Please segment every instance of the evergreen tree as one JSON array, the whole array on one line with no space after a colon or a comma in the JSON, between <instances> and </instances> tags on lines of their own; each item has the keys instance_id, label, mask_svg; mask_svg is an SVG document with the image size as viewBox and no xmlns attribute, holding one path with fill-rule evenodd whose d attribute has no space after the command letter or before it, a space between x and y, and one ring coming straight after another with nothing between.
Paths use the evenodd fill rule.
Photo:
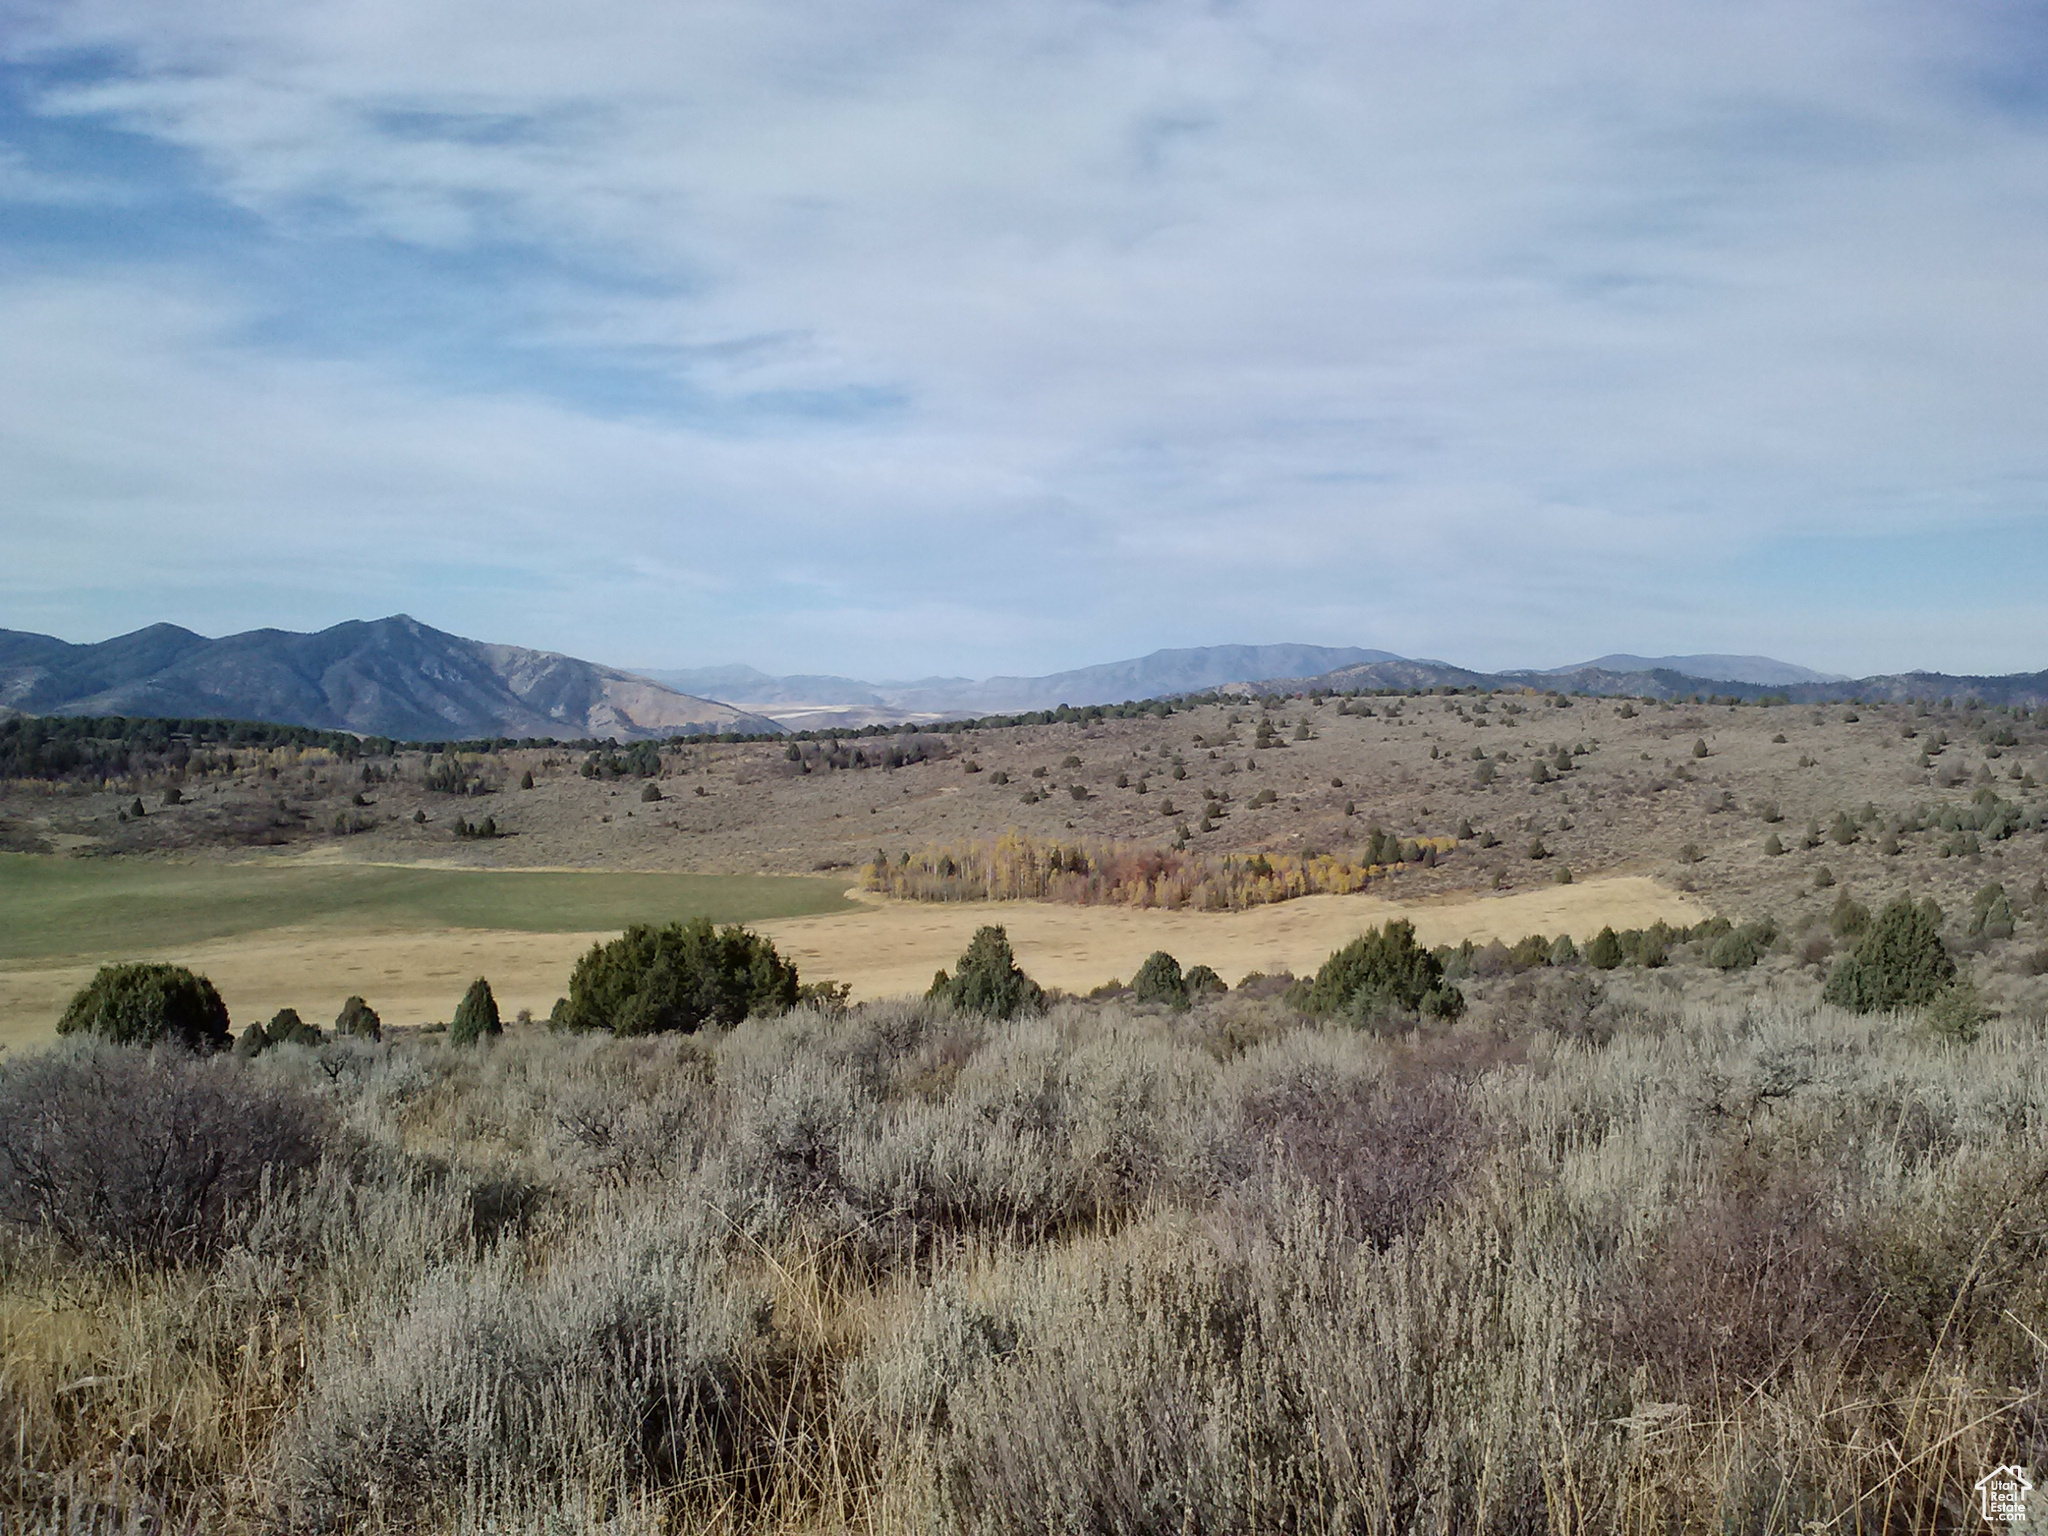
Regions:
<instances>
[{"instance_id":1,"label":"evergreen tree","mask_svg":"<svg viewBox=\"0 0 2048 1536\"><path fill-rule=\"evenodd\" d=\"M1824 1001L1860 1013L1929 1005L1955 981L1956 967L1941 938L1941 910L1930 901L1917 905L1903 896L1887 905L1865 931L1856 949L1838 963L1823 991Z\"/></svg>"},{"instance_id":2,"label":"evergreen tree","mask_svg":"<svg viewBox=\"0 0 2048 1536\"><path fill-rule=\"evenodd\" d=\"M1155 951L1141 966L1133 979L1132 990L1138 1002L1163 1002L1176 1009L1186 1009L1189 1001L1187 984L1177 960L1166 951Z\"/></svg>"},{"instance_id":3,"label":"evergreen tree","mask_svg":"<svg viewBox=\"0 0 2048 1536\"><path fill-rule=\"evenodd\" d=\"M990 925L978 929L950 978L942 970L935 979L930 996L949 1002L956 1009L995 1019L1007 1018L1022 1012L1041 1012L1046 999L1042 988L1018 968L1004 927Z\"/></svg>"},{"instance_id":4,"label":"evergreen tree","mask_svg":"<svg viewBox=\"0 0 2048 1536\"><path fill-rule=\"evenodd\" d=\"M228 1049L232 1043L228 1013L211 981L185 968L167 964L140 963L101 967L91 982L74 996L57 1024L58 1034L90 1033L119 1044L150 1046L171 1042L199 1052Z\"/></svg>"},{"instance_id":5,"label":"evergreen tree","mask_svg":"<svg viewBox=\"0 0 2048 1536\"><path fill-rule=\"evenodd\" d=\"M381 1040L381 1019L360 995L352 995L344 1003L336 1019L334 1027L337 1034L365 1038L374 1041Z\"/></svg>"},{"instance_id":6,"label":"evergreen tree","mask_svg":"<svg viewBox=\"0 0 2048 1536\"><path fill-rule=\"evenodd\" d=\"M485 978L479 976L469 987L458 1006L448 1034L449 1043L459 1046L474 1045L488 1037L502 1035L502 1024L497 1004L489 984Z\"/></svg>"},{"instance_id":7,"label":"evergreen tree","mask_svg":"<svg viewBox=\"0 0 2048 1536\"><path fill-rule=\"evenodd\" d=\"M1415 942L1413 925L1398 918L1365 933L1330 956L1300 996L1307 1012L1323 1016L1344 1016L1360 1022L1389 1009L1447 1019L1458 1017L1465 999L1455 986L1444 981L1441 962Z\"/></svg>"},{"instance_id":8,"label":"evergreen tree","mask_svg":"<svg viewBox=\"0 0 2048 1536\"><path fill-rule=\"evenodd\" d=\"M1618 936L1611 926L1605 926L1588 946L1586 952L1586 962L1596 970L1614 970L1622 963L1623 955Z\"/></svg>"},{"instance_id":9,"label":"evergreen tree","mask_svg":"<svg viewBox=\"0 0 2048 1536\"><path fill-rule=\"evenodd\" d=\"M780 1013L796 1005L799 988L797 969L779 955L770 941L736 924L718 929L702 917L688 924L631 925L619 939L591 947L573 970L563 1023L573 1029L605 1029L621 1035L695 1031L707 1024L731 1027L752 1016Z\"/></svg>"}]
</instances>

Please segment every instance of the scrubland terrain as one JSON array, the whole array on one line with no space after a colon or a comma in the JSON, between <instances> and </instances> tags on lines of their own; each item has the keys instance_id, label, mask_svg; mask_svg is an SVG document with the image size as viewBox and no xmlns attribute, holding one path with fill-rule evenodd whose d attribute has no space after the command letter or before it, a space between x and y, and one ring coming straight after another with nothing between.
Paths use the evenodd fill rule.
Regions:
<instances>
[{"instance_id":1,"label":"scrubland terrain","mask_svg":"<svg viewBox=\"0 0 2048 1536\"><path fill-rule=\"evenodd\" d=\"M1963 1530L1976 1518L1969 1486L1990 1466L2043 1462L2048 1282L2040 1217L2048 1163L2048 1054L2039 1017L1999 1019L1970 1047L1939 1042L1911 1016L1856 1018L1790 1001L1757 971L1687 996L1660 974L1562 969L1480 983L1460 1024L1387 1034L1304 1021L1273 998L1230 994L1180 1014L1115 1000L999 1023L909 1001L751 1021L723 1034L631 1040L514 1032L488 1049L457 1050L431 1037L276 1048L252 1063L77 1046L13 1066L0 1084L10 1116L55 1108L45 1154L63 1178L112 1180L112 1205L77 1198L69 1226L0 1237L0 1502L11 1530L1334 1532ZM132 1162L178 1112L238 1128L217 1199L181 1222L144 1219L173 1199Z\"/></svg>"},{"instance_id":2,"label":"scrubland terrain","mask_svg":"<svg viewBox=\"0 0 2048 1536\"><path fill-rule=\"evenodd\" d=\"M857 869L874 856L1013 829L1040 841L1074 837L1164 845L1186 823L1190 848L1205 853L1357 852L1373 826L1400 838L1475 832L1440 868L1400 876L1413 895L1541 885L1564 863L1578 877L1612 871L1652 874L1724 908L1775 906L1789 919L1823 864L1848 885L1914 885L1951 902L1990 874L2039 879L2039 842L1980 839L1976 852L1943 858L1954 829L1918 825L1945 806L1967 810L1980 789L2025 810L2044 803L2031 775L2048 757L2048 729L2024 712L1897 705L1828 708L1638 704L1615 700L1466 696L1221 702L1160 716L801 743L692 744L660 752L652 779L614 753L598 777L583 777L584 756L556 748L341 763L325 752L239 753L231 770L188 768L90 787L11 784L0 804L0 836L21 851L257 856L324 848L345 859L476 868L574 868L794 874ZM458 839L454 824L490 815L501 838ZM1853 818L1852 842L1832 840L1836 813ZM160 804L173 776L183 804ZM145 816L117 819L139 797ZM1762 852L1773 834L1789 852ZM1538 837L1550 857L1526 857Z\"/></svg>"},{"instance_id":3,"label":"scrubland terrain","mask_svg":"<svg viewBox=\"0 0 2048 1536\"><path fill-rule=\"evenodd\" d=\"M0 991L0 1085L0 1526L9 1531L866 1532L1885 1531L1974 1529L1973 1482L1997 1464L2048 1464L2048 912L2035 719L2001 711L1655 706L1464 697L1219 703L1166 716L788 745L710 744L592 759L548 749L355 760L284 750L95 786L13 785L1 801ZM558 1033L527 1022L466 1049L433 1027L476 973L540 1018L579 954L625 921L744 916L811 980L854 980L853 1001L656 1038ZM146 953L213 974L239 1024L289 1005L324 1026L336 991L369 994L388 1031L207 1059L47 1037L57 1008L99 960ZM1120 869L1328 859L1364 888L1212 911L1128 881L1111 904L971 900L972 850L1003 837L1085 887L1084 848ZM1828 971L1898 894L1940 902L1927 942L1953 959L1967 1008L1845 1014L1819 1001ZM1402 917L1440 954L1463 1017L1361 1011L1318 1019L1289 984L1364 928ZM1002 922L1049 1006L998 1021L919 994L986 922ZM1177 1012L1124 986L1156 948L1231 985ZM1586 948L1601 927L1649 930L1596 970Z\"/></svg>"},{"instance_id":4,"label":"scrubland terrain","mask_svg":"<svg viewBox=\"0 0 2048 1536\"><path fill-rule=\"evenodd\" d=\"M1227 700L1162 715L792 743L702 743L591 756L558 748L341 760L322 750L203 752L104 784L10 784L0 796L0 844L110 869L266 871L287 900L189 903L217 926L177 940L138 933L132 907L83 905L74 946L24 949L0 932L0 1038L30 1038L97 959L188 956L195 941L234 984L237 1013L290 1005L325 1014L369 978L405 1022L445 1016L447 981L477 958L500 967L519 1005L543 1013L588 934L639 916L767 917L754 898L616 908L607 922L577 917L581 897L540 913L525 894L478 895L457 918L403 894L310 913L299 888L388 865L477 873L533 870L807 876L857 887L872 859L934 859L1014 833L1040 847L1102 844L1210 861L1319 854L1364 865L1374 830L1393 840L1433 839L1449 851L1374 878L1352 907L1285 904L1264 922L1003 906L1026 964L1072 992L1122 977L1152 947L1209 956L1219 969L1301 969L1398 902L1437 941L1633 926L1719 913L1741 922L1769 917L1816 982L1839 939L1829 925L1844 895L1872 910L1897 892L1936 898L1981 958L1986 984L2016 1006L2032 997L2048 902L2045 800L2032 772L2048 758L2048 731L2028 712L1938 705L1837 706L1677 705L1532 695ZM919 903L867 904L859 914L775 926L811 974L850 980L861 998L901 991L953 956L976 920ZM1965 934L1975 896L1994 882L2009 895L2015 933ZM41 905L0 867L0 903ZM1501 895L1556 904L1552 911L1488 905ZM494 837L458 836L489 818Z\"/></svg>"}]
</instances>

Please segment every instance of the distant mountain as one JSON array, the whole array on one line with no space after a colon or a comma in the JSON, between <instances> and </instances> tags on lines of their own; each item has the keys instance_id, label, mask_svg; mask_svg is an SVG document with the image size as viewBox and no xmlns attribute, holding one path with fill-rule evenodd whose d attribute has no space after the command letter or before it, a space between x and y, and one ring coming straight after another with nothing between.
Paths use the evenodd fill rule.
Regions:
<instances>
[{"instance_id":1,"label":"distant mountain","mask_svg":"<svg viewBox=\"0 0 2048 1536\"><path fill-rule=\"evenodd\" d=\"M641 675L740 705L750 706L798 728L865 724L873 721L957 718L1139 700L1367 663L1400 661L1392 653L1358 648L1282 644L1262 646L1241 645L1161 650L1138 658L1037 677L1001 676L980 681L947 677L875 683L835 676L806 675L774 677L744 665L690 670L642 669Z\"/></svg>"},{"instance_id":2,"label":"distant mountain","mask_svg":"<svg viewBox=\"0 0 2048 1536\"><path fill-rule=\"evenodd\" d=\"M767 718L675 690L643 677L552 653L480 642L444 633L404 616L345 623L314 634L264 629L212 640L172 625L159 625L97 644L75 645L45 636L0 630L0 708L28 714L245 718L417 740L525 737L645 739L725 731L774 732L780 728Z\"/></svg>"},{"instance_id":3,"label":"distant mountain","mask_svg":"<svg viewBox=\"0 0 2048 1536\"><path fill-rule=\"evenodd\" d=\"M1533 688L1594 695L1681 699L1697 695L1753 700L1769 696L1799 703L1974 698L1985 704L2048 705L2048 672L1994 676L1967 676L1920 672L1779 685L1707 678L1663 668L1622 671L1590 666L1560 671L1473 672L1446 663L1415 661L1346 668L1315 676L1261 680L1260 687L1299 691L1326 689L1334 692L1449 687L1499 689Z\"/></svg>"},{"instance_id":4,"label":"distant mountain","mask_svg":"<svg viewBox=\"0 0 2048 1536\"><path fill-rule=\"evenodd\" d=\"M1748 683L1772 688L1807 683L1823 684L1850 681L1844 675L1823 673L1798 665L1762 656L1703 654L1652 658L1616 653L1571 666L1549 669L1548 675L1559 676L1583 672L1641 673L1663 670L1703 680Z\"/></svg>"}]
</instances>

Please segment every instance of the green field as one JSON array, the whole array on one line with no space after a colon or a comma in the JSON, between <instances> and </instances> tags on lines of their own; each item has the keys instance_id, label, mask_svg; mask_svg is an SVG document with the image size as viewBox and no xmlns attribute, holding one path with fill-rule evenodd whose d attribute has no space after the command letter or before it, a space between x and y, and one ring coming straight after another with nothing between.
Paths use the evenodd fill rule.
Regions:
<instances>
[{"instance_id":1,"label":"green field","mask_svg":"<svg viewBox=\"0 0 2048 1536\"><path fill-rule=\"evenodd\" d=\"M846 879L766 876L470 871L358 865L167 863L0 855L0 961L144 951L308 923L364 927L507 929L540 933L613 931L635 922L660 922L704 916L720 921L752 921L843 910Z\"/></svg>"}]
</instances>

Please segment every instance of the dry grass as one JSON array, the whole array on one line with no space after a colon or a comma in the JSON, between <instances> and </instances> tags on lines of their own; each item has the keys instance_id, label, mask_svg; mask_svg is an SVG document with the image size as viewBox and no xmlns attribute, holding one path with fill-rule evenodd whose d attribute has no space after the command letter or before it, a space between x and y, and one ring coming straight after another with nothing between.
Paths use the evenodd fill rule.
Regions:
<instances>
[{"instance_id":1,"label":"dry grass","mask_svg":"<svg viewBox=\"0 0 2048 1536\"><path fill-rule=\"evenodd\" d=\"M1099 1003L1000 1025L897 1002L753 1023L715 1039L617 1041L517 1033L470 1053L425 1041L284 1048L239 1068L254 1089L310 1095L336 1128L318 1168L258 1192L215 1261L165 1269L90 1264L35 1231L0 1240L0 1505L7 1530L1242 1532L1961 1529L1975 1478L1997 1463L2048 1461L2042 1391L2048 1364L2048 1045L2038 1024L2007 1017L1967 1048L1937 1042L1915 1018L1861 1019L1782 1001L1694 1002L1647 979L1602 1001L1598 1030L1572 1023L1556 1000L1505 990L1452 1031L1386 1038L1315 1026L1236 993L1178 1015Z\"/></svg>"}]
</instances>

